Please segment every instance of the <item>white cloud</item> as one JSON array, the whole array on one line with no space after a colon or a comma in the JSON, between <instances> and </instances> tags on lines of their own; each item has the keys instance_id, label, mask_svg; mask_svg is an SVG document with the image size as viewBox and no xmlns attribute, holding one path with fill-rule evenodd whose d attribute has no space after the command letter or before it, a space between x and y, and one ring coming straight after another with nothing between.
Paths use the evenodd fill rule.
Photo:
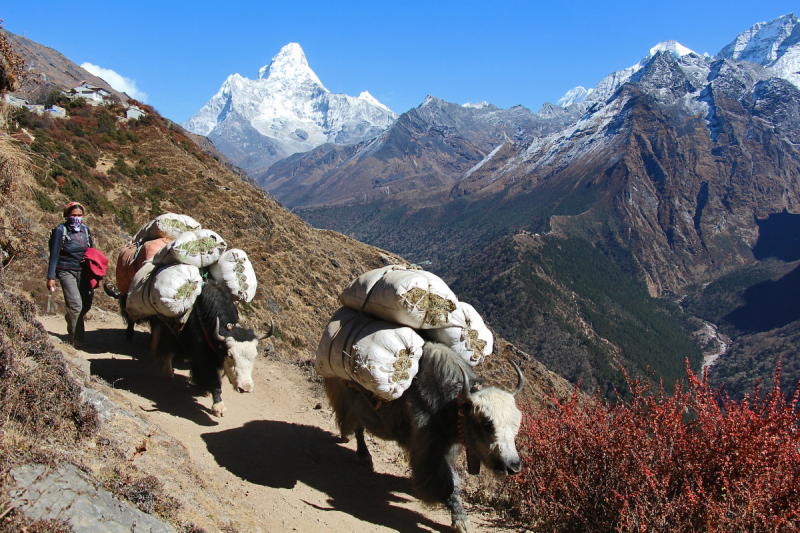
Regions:
<instances>
[{"instance_id":1,"label":"white cloud","mask_svg":"<svg viewBox=\"0 0 800 533\"><path fill-rule=\"evenodd\" d=\"M92 74L101 78L107 82L112 88L118 91L127 93L131 97L144 103L146 103L148 95L136 87L136 81L132 79L125 77L110 69L105 68L86 62L80 66Z\"/></svg>"}]
</instances>

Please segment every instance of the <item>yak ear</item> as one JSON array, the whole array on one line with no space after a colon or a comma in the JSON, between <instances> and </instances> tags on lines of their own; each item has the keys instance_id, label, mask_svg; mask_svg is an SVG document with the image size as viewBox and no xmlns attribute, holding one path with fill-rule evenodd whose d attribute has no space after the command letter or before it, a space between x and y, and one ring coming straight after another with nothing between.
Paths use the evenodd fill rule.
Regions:
<instances>
[{"instance_id":1,"label":"yak ear","mask_svg":"<svg viewBox=\"0 0 800 533\"><path fill-rule=\"evenodd\" d=\"M472 402L463 403L459 407L459 414L468 417L472 417L474 410L474 406Z\"/></svg>"}]
</instances>

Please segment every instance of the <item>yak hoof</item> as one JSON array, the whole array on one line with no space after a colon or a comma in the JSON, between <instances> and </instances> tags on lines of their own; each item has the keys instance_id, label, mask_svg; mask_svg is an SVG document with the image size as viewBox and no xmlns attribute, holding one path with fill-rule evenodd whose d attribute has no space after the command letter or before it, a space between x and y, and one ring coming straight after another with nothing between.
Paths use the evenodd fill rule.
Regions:
<instances>
[{"instance_id":1,"label":"yak hoof","mask_svg":"<svg viewBox=\"0 0 800 533\"><path fill-rule=\"evenodd\" d=\"M371 471L375 470L374 469L373 460L371 456L370 455L366 455L364 456L359 456L358 459L361 464L366 467Z\"/></svg>"},{"instance_id":2,"label":"yak hoof","mask_svg":"<svg viewBox=\"0 0 800 533\"><path fill-rule=\"evenodd\" d=\"M348 436L342 435L340 438L340 442L344 444L346 444L350 442L351 440L352 439Z\"/></svg>"},{"instance_id":3,"label":"yak hoof","mask_svg":"<svg viewBox=\"0 0 800 533\"><path fill-rule=\"evenodd\" d=\"M219 402L212 405L212 411L215 417L223 417L226 411L226 409L223 402Z\"/></svg>"},{"instance_id":4,"label":"yak hoof","mask_svg":"<svg viewBox=\"0 0 800 533\"><path fill-rule=\"evenodd\" d=\"M473 531L470 522L468 518L464 518L463 520L454 520L451 527L455 532L460 533L470 533Z\"/></svg>"}]
</instances>

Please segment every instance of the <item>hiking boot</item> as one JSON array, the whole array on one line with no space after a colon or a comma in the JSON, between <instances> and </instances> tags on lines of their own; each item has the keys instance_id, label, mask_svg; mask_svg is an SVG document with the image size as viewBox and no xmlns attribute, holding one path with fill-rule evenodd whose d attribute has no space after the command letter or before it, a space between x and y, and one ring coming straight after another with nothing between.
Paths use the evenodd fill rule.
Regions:
<instances>
[{"instance_id":1,"label":"hiking boot","mask_svg":"<svg viewBox=\"0 0 800 533\"><path fill-rule=\"evenodd\" d=\"M74 348L81 350L85 349L86 345L84 341L73 338L71 343Z\"/></svg>"}]
</instances>

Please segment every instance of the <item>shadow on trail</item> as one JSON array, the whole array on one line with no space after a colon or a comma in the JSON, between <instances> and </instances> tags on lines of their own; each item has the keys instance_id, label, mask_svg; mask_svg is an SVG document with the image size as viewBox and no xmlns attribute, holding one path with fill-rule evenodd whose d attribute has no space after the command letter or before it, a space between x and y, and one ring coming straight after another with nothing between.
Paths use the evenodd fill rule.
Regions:
<instances>
[{"instance_id":1,"label":"shadow on trail","mask_svg":"<svg viewBox=\"0 0 800 533\"><path fill-rule=\"evenodd\" d=\"M305 502L316 509L344 512L360 520L404 532L438 531L443 533L451 530L415 512L390 504L410 500L392 493L399 492L410 494L410 479L372 472L358 462L355 452L338 444L338 439L328 432L316 427L291 424L286 422L262 420L249 422L238 428L201 435L218 464L237 476L252 483L277 488L292 489L299 481L328 495L328 508Z\"/></svg>"},{"instance_id":2,"label":"shadow on trail","mask_svg":"<svg viewBox=\"0 0 800 533\"><path fill-rule=\"evenodd\" d=\"M212 416L210 408L202 404L203 400L210 404L210 399L202 398L202 390L192 385L186 377L176 374L172 382L166 381L163 377L160 363L153 361L148 345L151 334L136 331L131 342L125 342L124 329L99 329L87 331L85 335L86 347L84 351L89 362L91 374L101 377L115 388L125 390L149 400L154 404L153 408L142 406L145 411L157 410L189 420L201 426L215 426L219 424ZM115 358L110 359L102 357L92 358L92 354L113 353ZM173 362L176 368L184 368L176 358ZM66 335L56 335L60 338Z\"/></svg>"}]
</instances>

